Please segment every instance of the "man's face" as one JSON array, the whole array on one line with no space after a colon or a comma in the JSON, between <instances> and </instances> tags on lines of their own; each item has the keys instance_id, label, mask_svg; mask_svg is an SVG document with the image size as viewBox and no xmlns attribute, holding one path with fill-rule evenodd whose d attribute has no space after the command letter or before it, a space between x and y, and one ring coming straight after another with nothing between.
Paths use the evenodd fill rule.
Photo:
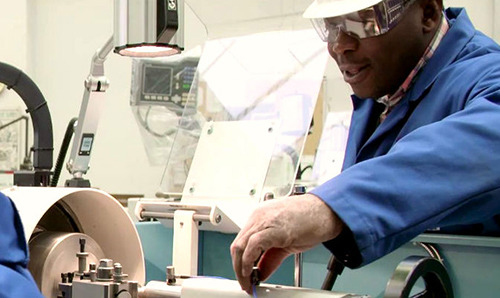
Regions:
<instances>
[{"instance_id":1,"label":"man's face","mask_svg":"<svg viewBox=\"0 0 500 298\"><path fill-rule=\"evenodd\" d=\"M416 65L426 48L428 41L424 36L421 22L422 18L422 11L418 5L412 5L406 12L402 20L392 29L383 35L361 39L349 35L341 30L335 42L328 43L329 54L334 58L342 72L345 81L350 84L355 94L362 98L377 98L388 94L392 94L396 91Z\"/></svg>"}]
</instances>

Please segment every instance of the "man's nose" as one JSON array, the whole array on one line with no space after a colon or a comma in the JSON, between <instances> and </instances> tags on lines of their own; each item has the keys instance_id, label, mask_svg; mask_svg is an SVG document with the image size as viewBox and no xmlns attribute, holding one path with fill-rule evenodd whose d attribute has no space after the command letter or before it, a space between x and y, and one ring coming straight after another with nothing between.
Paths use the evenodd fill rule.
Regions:
<instances>
[{"instance_id":1,"label":"man's nose","mask_svg":"<svg viewBox=\"0 0 500 298\"><path fill-rule=\"evenodd\" d=\"M352 51L356 50L359 44L359 40L355 37L348 34L342 30L339 30L338 34L334 42L330 43L331 50L336 54L342 54L348 51Z\"/></svg>"}]
</instances>

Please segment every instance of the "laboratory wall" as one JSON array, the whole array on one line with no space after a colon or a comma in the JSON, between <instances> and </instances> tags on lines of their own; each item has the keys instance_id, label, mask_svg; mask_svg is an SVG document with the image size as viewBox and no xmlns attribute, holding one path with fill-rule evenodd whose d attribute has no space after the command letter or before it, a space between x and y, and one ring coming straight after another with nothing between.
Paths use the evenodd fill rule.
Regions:
<instances>
[{"instance_id":1,"label":"laboratory wall","mask_svg":"<svg viewBox=\"0 0 500 298\"><path fill-rule=\"evenodd\" d=\"M8 63L26 71L28 68L28 52L27 48L28 34L28 17L26 13L27 6L26 1L11 1L1 0L0 3L0 62ZM0 187L6 186L12 183L12 174L5 174L4 171L8 171L19 166L22 161L22 155L24 155L24 132L25 123L18 122L5 128L0 131ZM14 92L8 92L4 86L0 86L0 125L2 126L19 117L23 112L24 105L18 95Z\"/></svg>"},{"instance_id":2,"label":"laboratory wall","mask_svg":"<svg viewBox=\"0 0 500 298\"><path fill-rule=\"evenodd\" d=\"M113 10L113 0L0 0L0 31L2 40L0 44L0 61L13 65L25 71L37 84L45 96L51 111L54 135L54 161L57 157L67 124L71 118L78 116L84 89L83 83L89 72L91 59L96 49L100 48L112 34ZM163 166L151 166L148 161L135 120L129 105L131 73L131 59L110 54L105 64L105 72L111 84L106 94L106 99L92 153L90 170L86 176L94 186L113 194L143 195L151 198L158 189L163 171ZM500 40L500 22L494 16L500 13L500 0L452 0L444 2L448 6L466 6L473 21L484 32ZM349 98L350 90L343 80L334 63L330 60L326 74L326 83L325 108L331 111L349 110L351 106ZM188 7L185 12L186 20L185 47L189 49L201 44L206 38L206 31ZM0 109L23 108L23 102L11 91L0 93ZM59 185L70 177L64 168ZM232 14L225 10L223 14Z\"/></svg>"}]
</instances>

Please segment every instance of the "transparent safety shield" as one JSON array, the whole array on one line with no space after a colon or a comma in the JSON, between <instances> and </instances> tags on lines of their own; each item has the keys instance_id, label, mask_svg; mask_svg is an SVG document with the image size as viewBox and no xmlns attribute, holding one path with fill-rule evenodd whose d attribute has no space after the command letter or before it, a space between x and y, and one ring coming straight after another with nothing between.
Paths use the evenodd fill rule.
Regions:
<instances>
[{"instance_id":1,"label":"transparent safety shield","mask_svg":"<svg viewBox=\"0 0 500 298\"><path fill-rule=\"evenodd\" d=\"M301 155L309 129L328 56L326 46L318 37L308 20L304 20L301 15L310 0L256 1L227 0L223 1L190 0L186 2L207 28L209 39L204 45L189 95L185 98L184 111L178 121L177 130L159 190L167 197L194 197L204 200L242 199L258 202L271 193L274 197L288 196L292 190Z\"/></svg>"}]
</instances>

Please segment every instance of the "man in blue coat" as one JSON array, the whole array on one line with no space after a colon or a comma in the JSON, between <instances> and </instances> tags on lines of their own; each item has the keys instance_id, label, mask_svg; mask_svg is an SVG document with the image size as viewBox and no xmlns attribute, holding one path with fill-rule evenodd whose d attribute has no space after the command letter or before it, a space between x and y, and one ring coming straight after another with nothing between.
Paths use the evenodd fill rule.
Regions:
<instances>
[{"instance_id":1,"label":"man in blue coat","mask_svg":"<svg viewBox=\"0 0 500 298\"><path fill-rule=\"evenodd\" d=\"M234 270L243 289L249 291L251 286L250 277L253 265L260 258L259 266L262 279L267 278L289 254L303 251L322 243L346 266L354 268L367 264L389 253L428 229L438 228L462 231L466 227L476 234L499 235L500 204L500 46L473 27L464 9L443 9L442 0L316 0L305 13L305 17L311 18L321 38L327 42L330 55L335 59L346 81L354 91L352 98L354 110L342 173L305 195L265 202L256 209L231 246Z\"/></svg>"},{"instance_id":2,"label":"man in blue coat","mask_svg":"<svg viewBox=\"0 0 500 298\"><path fill-rule=\"evenodd\" d=\"M28 260L28 252L22 225L19 215L12 201L0 192L0 298L27 297L32 298L43 297L39 291L32 277L27 268Z\"/></svg>"}]
</instances>

